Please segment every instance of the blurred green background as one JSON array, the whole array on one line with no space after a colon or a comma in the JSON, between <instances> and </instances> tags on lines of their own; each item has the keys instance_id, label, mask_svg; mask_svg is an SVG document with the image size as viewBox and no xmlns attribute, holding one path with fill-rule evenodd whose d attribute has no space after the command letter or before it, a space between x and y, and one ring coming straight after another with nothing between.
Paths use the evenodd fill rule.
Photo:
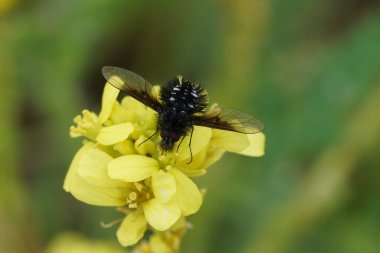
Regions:
<instances>
[{"instance_id":1,"label":"blurred green background","mask_svg":"<svg viewBox=\"0 0 380 253\"><path fill-rule=\"evenodd\" d=\"M267 140L266 155L258 159L229 154L210 169L207 175L197 179L198 184L208 189L205 202L200 211L189 219L195 226L185 237L181 252L202 253L211 252L294 253L309 252L376 253L380 251L380 0L250 0L136 1L100 0L86 1L0 0L0 252L5 253L27 253L42 252L52 239L64 231L77 231L91 238L115 240L115 228L104 229L99 226L100 221L110 221L119 215L111 208L94 207L81 203L63 191L62 184L68 167L81 142L69 138L68 130L74 116L86 108L98 112L104 83L100 68L105 65L113 65L132 70L154 83L162 83L178 74L200 82L207 88L212 102L250 112L265 123Z\"/></svg>"}]
</instances>

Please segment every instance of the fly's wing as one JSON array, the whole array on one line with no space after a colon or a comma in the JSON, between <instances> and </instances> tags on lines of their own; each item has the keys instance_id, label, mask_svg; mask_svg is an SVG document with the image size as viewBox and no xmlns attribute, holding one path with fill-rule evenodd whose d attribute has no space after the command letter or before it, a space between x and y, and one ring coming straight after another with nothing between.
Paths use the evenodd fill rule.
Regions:
<instances>
[{"instance_id":1,"label":"fly's wing","mask_svg":"<svg viewBox=\"0 0 380 253\"><path fill-rule=\"evenodd\" d=\"M152 109L156 111L160 111L161 105L158 100L158 96L155 91L152 85L142 77L135 73L131 71L120 68L119 67L105 66L102 70L103 75L109 84L125 92L130 96L134 98Z\"/></svg>"},{"instance_id":2,"label":"fly's wing","mask_svg":"<svg viewBox=\"0 0 380 253\"><path fill-rule=\"evenodd\" d=\"M203 115L199 116L193 116L195 119L195 125L208 127L217 129L237 132L247 134L254 134L260 132L264 129L263 123L249 114L239 111L232 109L226 108L222 109L216 106L217 107L212 108Z\"/></svg>"}]
</instances>

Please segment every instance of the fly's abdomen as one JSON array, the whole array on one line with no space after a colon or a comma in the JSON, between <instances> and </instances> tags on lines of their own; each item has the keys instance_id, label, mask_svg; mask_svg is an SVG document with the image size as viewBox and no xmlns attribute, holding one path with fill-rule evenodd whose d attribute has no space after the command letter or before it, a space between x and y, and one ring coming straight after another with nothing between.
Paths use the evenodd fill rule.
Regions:
<instances>
[{"instance_id":1,"label":"fly's abdomen","mask_svg":"<svg viewBox=\"0 0 380 253\"><path fill-rule=\"evenodd\" d=\"M160 114L158 124L158 130L161 132L174 133L177 135L181 136L186 135L189 130L193 124L193 120L192 119L191 114L188 113L184 111L180 111L175 108L168 108Z\"/></svg>"}]
</instances>

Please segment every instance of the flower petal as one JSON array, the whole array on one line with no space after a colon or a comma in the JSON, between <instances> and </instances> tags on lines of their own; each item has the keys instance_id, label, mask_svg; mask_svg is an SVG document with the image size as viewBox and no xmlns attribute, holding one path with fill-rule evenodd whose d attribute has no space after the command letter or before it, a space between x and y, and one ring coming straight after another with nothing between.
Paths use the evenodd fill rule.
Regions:
<instances>
[{"instance_id":1,"label":"flower petal","mask_svg":"<svg viewBox=\"0 0 380 253\"><path fill-rule=\"evenodd\" d=\"M174 199L177 203L182 211L182 215L186 216L197 212L202 204L202 196L198 188L195 183L184 174L180 171L174 168L170 171L174 177L176 181L176 193Z\"/></svg>"},{"instance_id":2,"label":"flower petal","mask_svg":"<svg viewBox=\"0 0 380 253\"><path fill-rule=\"evenodd\" d=\"M128 195L127 189L123 187L101 187L93 185L88 183L76 174L74 174L71 179L70 187L70 191L74 197L79 200L88 204L99 206L122 206L126 204L126 200Z\"/></svg>"},{"instance_id":3,"label":"flower petal","mask_svg":"<svg viewBox=\"0 0 380 253\"><path fill-rule=\"evenodd\" d=\"M40 252L49 253L126 253L120 245L104 240L102 240L86 237L78 232L61 232L53 237L49 242L45 249ZM11 250L7 252L12 252Z\"/></svg>"},{"instance_id":4,"label":"flower petal","mask_svg":"<svg viewBox=\"0 0 380 253\"><path fill-rule=\"evenodd\" d=\"M249 142L248 137L250 135L229 131L228 131L213 129L212 132L212 136L211 143L216 146L225 149L226 151L233 152L238 152L243 150L249 146Z\"/></svg>"},{"instance_id":5,"label":"flower petal","mask_svg":"<svg viewBox=\"0 0 380 253\"><path fill-rule=\"evenodd\" d=\"M94 113L88 110L83 110L81 115L77 115L74 119L75 126L71 126L70 129L70 135L72 138L76 138L80 136L83 136L91 140L95 140L100 128L100 126L98 123L98 116Z\"/></svg>"},{"instance_id":6,"label":"flower petal","mask_svg":"<svg viewBox=\"0 0 380 253\"><path fill-rule=\"evenodd\" d=\"M261 133L252 134L248 135L248 137L250 144L247 148L237 153L243 155L257 157L263 156L265 152L265 137L264 133L259 132Z\"/></svg>"},{"instance_id":7,"label":"flower petal","mask_svg":"<svg viewBox=\"0 0 380 253\"><path fill-rule=\"evenodd\" d=\"M171 173L166 172L162 170L160 170L152 174L152 188L155 198L161 202L162 203L166 203L170 201L174 195L176 191L176 182L174 178Z\"/></svg>"},{"instance_id":8,"label":"flower petal","mask_svg":"<svg viewBox=\"0 0 380 253\"><path fill-rule=\"evenodd\" d=\"M98 122L100 125L107 121L110 115L113 106L115 102L120 91L120 90L114 87L107 82L104 88L102 99L102 106L101 111L98 118Z\"/></svg>"},{"instance_id":9,"label":"flower petal","mask_svg":"<svg viewBox=\"0 0 380 253\"><path fill-rule=\"evenodd\" d=\"M176 167L179 169L189 177L193 177L203 175L207 172L204 169L204 165L206 161L209 147L199 152L198 154L194 155L191 163L188 162L190 161L184 160L180 161L176 163Z\"/></svg>"},{"instance_id":10,"label":"flower petal","mask_svg":"<svg viewBox=\"0 0 380 253\"><path fill-rule=\"evenodd\" d=\"M157 230L162 231L166 230L170 227L179 219L181 215L181 211L178 205L172 201L168 203L162 203L156 199L152 199L143 203L143 208L145 216L148 222L151 226Z\"/></svg>"},{"instance_id":11,"label":"flower petal","mask_svg":"<svg viewBox=\"0 0 380 253\"><path fill-rule=\"evenodd\" d=\"M169 246L170 244L164 241L164 240L160 235L156 234L157 235L152 235L149 240L149 247L152 253L172 253L174 252L172 247ZM177 239L178 238L174 237L173 240ZM175 252L177 252L176 250Z\"/></svg>"},{"instance_id":12,"label":"flower petal","mask_svg":"<svg viewBox=\"0 0 380 253\"><path fill-rule=\"evenodd\" d=\"M146 156L148 154L150 154L151 157L153 153L154 154L157 149L157 144L152 141L153 140L148 139L151 134L147 137L143 135L139 135L141 136L136 140L135 145L135 150L136 150L138 154Z\"/></svg>"},{"instance_id":13,"label":"flower petal","mask_svg":"<svg viewBox=\"0 0 380 253\"><path fill-rule=\"evenodd\" d=\"M185 166L184 168L180 168L180 169L186 176L191 177L198 177L206 174L207 172L207 170L205 169L197 169L195 170L186 168Z\"/></svg>"},{"instance_id":14,"label":"flower petal","mask_svg":"<svg viewBox=\"0 0 380 253\"><path fill-rule=\"evenodd\" d=\"M125 123L110 126L101 128L96 139L100 144L107 145L112 145L119 142L123 141L128 138L128 136L132 133L133 129L133 125L129 122Z\"/></svg>"},{"instance_id":15,"label":"flower petal","mask_svg":"<svg viewBox=\"0 0 380 253\"><path fill-rule=\"evenodd\" d=\"M122 155L127 155L136 154L136 151L134 147L134 142L131 140L128 139L122 142L117 143L114 145L114 149L120 153Z\"/></svg>"},{"instance_id":16,"label":"flower petal","mask_svg":"<svg viewBox=\"0 0 380 253\"><path fill-rule=\"evenodd\" d=\"M92 149L95 145L95 144L91 142L86 142L75 155L72 161L68 171L66 175L63 187L65 191L70 192L72 178L76 173L78 169L79 162L84 154L90 149Z\"/></svg>"},{"instance_id":17,"label":"flower petal","mask_svg":"<svg viewBox=\"0 0 380 253\"><path fill-rule=\"evenodd\" d=\"M110 178L108 174L107 165L114 159L110 155L98 149L94 148L85 151L80 160L78 164L78 168L77 172L80 177L90 184L103 187L109 187L118 186L122 187L126 185L126 183L120 180Z\"/></svg>"},{"instance_id":18,"label":"flower petal","mask_svg":"<svg viewBox=\"0 0 380 253\"><path fill-rule=\"evenodd\" d=\"M134 212L130 212L123 221L117 231L117 236L118 240L122 246L127 247L125 246L130 246L138 242L143 236L147 228L147 222L142 212L136 211Z\"/></svg>"},{"instance_id":19,"label":"flower petal","mask_svg":"<svg viewBox=\"0 0 380 253\"><path fill-rule=\"evenodd\" d=\"M206 127L195 126L191 140L191 148L192 154L193 156L199 153L202 149L206 148L210 141L212 133L211 129ZM179 160L183 161L184 160L189 160L191 155L189 147L190 137L190 132L184 139L181 144L181 145L178 150L177 155ZM174 151L177 148L175 147ZM179 141L178 144L176 145L179 145Z\"/></svg>"},{"instance_id":20,"label":"flower petal","mask_svg":"<svg viewBox=\"0 0 380 253\"><path fill-rule=\"evenodd\" d=\"M108 165L108 173L111 178L118 179L128 182L135 182L140 181L152 176L153 172L157 171L159 169L159 165L157 160L147 157L139 155L126 155L117 158L111 161Z\"/></svg>"},{"instance_id":21,"label":"flower petal","mask_svg":"<svg viewBox=\"0 0 380 253\"><path fill-rule=\"evenodd\" d=\"M127 111L136 112L140 112L140 113L145 111L146 110L146 106L142 103L136 99L130 96L127 96L123 98L121 104L124 108Z\"/></svg>"},{"instance_id":22,"label":"flower petal","mask_svg":"<svg viewBox=\"0 0 380 253\"><path fill-rule=\"evenodd\" d=\"M211 146L207 151L206 159L203 164L201 168L201 169L205 169L207 168L219 160L220 160L223 155L226 151L223 149L215 146Z\"/></svg>"}]
</instances>

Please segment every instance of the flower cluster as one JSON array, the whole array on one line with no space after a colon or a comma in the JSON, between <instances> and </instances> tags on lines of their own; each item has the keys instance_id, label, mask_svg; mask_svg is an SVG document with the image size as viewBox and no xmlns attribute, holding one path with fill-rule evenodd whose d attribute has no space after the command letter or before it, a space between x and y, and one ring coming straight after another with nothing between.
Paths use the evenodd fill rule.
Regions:
<instances>
[{"instance_id":1,"label":"flower cluster","mask_svg":"<svg viewBox=\"0 0 380 253\"><path fill-rule=\"evenodd\" d=\"M138 252L157 252L149 248L160 247L171 249L164 252L177 252L180 240L187 228L185 217L197 212L202 205L203 195L191 178L205 174L209 166L221 158L224 152L228 151L250 156L263 156L265 137L262 133L247 135L195 126L191 142L192 162L188 163L190 159L189 145L190 137L186 136L180 146L174 148L175 152L163 153L159 146L160 136L156 135L147 140L156 131L157 121L157 113L129 96L124 97L121 102L117 101L119 90L106 83L104 90L100 115L86 110L73 119L76 125L70 128L70 137L78 137L82 136L86 138L82 146L73 159L64 183L64 189L79 200L91 205L115 207L125 215L116 234L119 241L123 246L130 246L140 242L137 247ZM148 240L141 241L146 230L152 231Z\"/></svg>"}]
</instances>

